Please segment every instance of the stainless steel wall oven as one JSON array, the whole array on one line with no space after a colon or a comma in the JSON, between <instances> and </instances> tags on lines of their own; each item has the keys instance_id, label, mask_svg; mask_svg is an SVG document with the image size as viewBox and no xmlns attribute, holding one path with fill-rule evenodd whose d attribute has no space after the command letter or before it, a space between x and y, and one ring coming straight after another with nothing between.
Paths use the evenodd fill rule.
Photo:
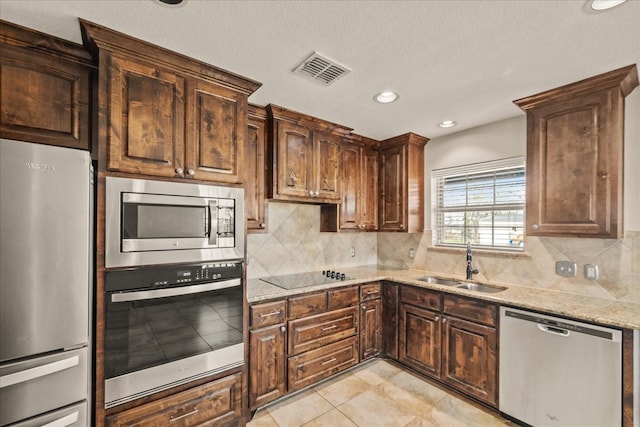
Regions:
<instances>
[{"instance_id":1,"label":"stainless steel wall oven","mask_svg":"<svg viewBox=\"0 0 640 427\"><path fill-rule=\"evenodd\" d=\"M242 261L236 260L146 267L105 272L105 331L105 408L110 407L218 372L242 365L244 357L243 334L243 312Z\"/></svg>"}]
</instances>

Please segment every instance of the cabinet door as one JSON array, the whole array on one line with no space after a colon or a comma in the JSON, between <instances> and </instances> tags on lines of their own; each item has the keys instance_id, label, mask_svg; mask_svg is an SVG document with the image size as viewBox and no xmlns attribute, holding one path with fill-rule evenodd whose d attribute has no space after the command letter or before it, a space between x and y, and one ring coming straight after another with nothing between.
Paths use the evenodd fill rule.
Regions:
<instances>
[{"instance_id":1,"label":"cabinet door","mask_svg":"<svg viewBox=\"0 0 640 427\"><path fill-rule=\"evenodd\" d=\"M249 116L245 148L244 184L245 194L245 216L248 232L267 232L267 227L265 193L265 157L266 131L265 120Z\"/></svg>"},{"instance_id":2,"label":"cabinet door","mask_svg":"<svg viewBox=\"0 0 640 427\"><path fill-rule=\"evenodd\" d=\"M249 407L254 409L274 400L285 394L285 369L286 357L285 353L286 333L286 328L283 323L272 326L250 331L249 393Z\"/></svg>"},{"instance_id":3,"label":"cabinet door","mask_svg":"<svg viewBox=\"0 0 640 427\"><path fill-rule=\"evenodd\" d=\"M182 176L184 152L184 79L170 72L138 60L133 60L113 55L109 70L110 78L109 111L110 128L108 134L108 169L117 171L168 177Z\"/></svg>"},{"instance_id":4,"label":"cabinet door","mask_svg":"<svg viewBox=\"0 0 640 427\"><path fill-rule=\"evenodd\" d=\"M337 137L324 132L313 132L314 146L317 153L317 162L314 166L316 167L317 185L314 191L314 196L325 201L337 201L340 199L339 184L339 165L341 146L341 139Z\"/></svg>"},{"instance_id":5,"label":"cabinet door","mask_svg":"<svg viewBox=\"0 0 640 427\"><path fill-rule=\"evenodd\" d=\"M31 49L27 46L21 47L2 45L2 54L0 60L0 137L88 150L90 145L90 125L89 108L91 84L91 68L61 58L39 53L37 49ZM2 31L10 31L10 27L2 23Z\"/></svg>"},{"instance_id":6,"label":"cabinet door","mask_svg":"<svg viewBox=\"0 0 640 427\"><path fill-rule=\"evenodd\" d=\"M362 167L361 172L362 174L360 188L360 221L363 229L369 231L374 231L378 229L378 154L376 150L364 149L362 153Z\"/></svg>"},{"instance_id":7,"label":"cabinet door","mask_svg":"<svg viewBox=\"0 0 640 427\"><path fill-rule=\"evenodd\" d=\"M308 128L285 121L276 121L277 133L277 159L278 165L277 174L277 195L282 196L289 196L297 198L312 198L317 185L313 173L315 157L313 142L311 132Z\"/></svg>"},{"instance_id":8,"label":"cabinet door","mask_svg":"<svg viewBox=\"0 0 640 427\"><path fill-rule=\"evenodd\" d=\"M497 392L496 388L497 376L497 363L496 354L497 348L496 329L452 317L444 317L443 322L444 327L443 338L443 359L442 380L461 391L493 406L497 405Z\"/></svg>"},{"instance_id":9,"label":"cabinet door","mask_svg":"<svg viewBox=\"0 0 640 427\"><path fill-rule=\"evenodd\" d=\"M241 170L243 165L244 142L246 131L246 123L247 107L246 96L233 91L205 81L192 79L187 82L186 115L187 120L185 170L187 176L200 180L231 183L238 183L242 181Z\"/></svg>"},{"instance_id":10,"label":"cabinet door","mask_svg":"<svg viewBox=\"0 0 640 427\"><path fill-rule=\"evenodd\" d=\"M438 313L433 311L427 310L401 303L400 308L399 333L399 360L426 374L439 378L440 374L441 355L440 341L441 343L441 330L440 317Z\"/></svg>"},{"instance_id":11,"label":"cabinet door","mask_svg":"<svg viewBox=\"0 0 640 427\"><path fill-rule=\"evenodd\" d=\"M530 111L528 119L527 184L527 235L603 237L616 238L619 225L621 187L618 178L622 172L620 135L613 137L623 126L618 122L622 116L620 107L610 97L609 91L605 90L584 95L574 99L553 103ZM618 112L615 116L610 117L613 110ZM618 102L622 103L622 98L618 96Z\"/></svg>"},{"instance_id":12,"label":"cabinet door","mask_svg":"<svg viewBox=\"0 0 640 427\"><path fill-rule=\"evenodd\" d=\"M241 374L235 374L207 384L155 401L133 408L107 418L106 427L151 426L176 426L181 427L206 425L225 426L238 425L242 414L241 393L242 385Z\"/></svg>"},{"instance_id":13,"label":"cabinet door","mask_svg":"<svg viewBox=\"0 0 640 427\"><path fill-rule=\"evenodd\" d=\"M406 226L405 222L407 217L406 210L406 169L405 165L406 151L406 146L391 146L380 151L380 161L379 184L380 194L379 203L379 231L404 231Z\"/></svg>"},{"instance_id":14,"label":"cabinet door","mask_svg":"<svg viewBox=\"0 0 640 427\"><path fill-rule=\"evenodd\" d=\"M380 353L382 346L382 307L380 299L377 299L361 303L360 320L360 360L362 361L372 357Z\"/></svg>"},{"instance_id":15,"label":"cabinet door","mask_svg":"<svg viewBox=\"0 0 640 427\"><path fill-rule=\"evenodd\" d=\"M358 145L346 144L342 147L341 180L341 192L342 202L339 207L340 211L339 219L340 223L339 225L341 230L356 230L361 228L361 215L362 209L360 196L361 192L361 149Z\"/></svg>"}]
</instances>

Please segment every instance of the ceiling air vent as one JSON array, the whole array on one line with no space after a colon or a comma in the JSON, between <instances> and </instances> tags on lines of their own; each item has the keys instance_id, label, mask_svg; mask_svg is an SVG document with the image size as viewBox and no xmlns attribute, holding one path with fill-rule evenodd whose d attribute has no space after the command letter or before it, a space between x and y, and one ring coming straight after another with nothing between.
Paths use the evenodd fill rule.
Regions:
<instances>
[{"instance_id":1,"label":"ceiling air vent","mask_svg":"<svg viewBox=\"0 0 640 427\"><path fill-rule=\"evenodd\" d=\"M294 72L306 78L317 82L325 86L327 86L333 83L337 80L351 71L349 68L316 52L314 52L311 56L304 60L299 66L295 68Z\"/></svg>"}]
</instances>

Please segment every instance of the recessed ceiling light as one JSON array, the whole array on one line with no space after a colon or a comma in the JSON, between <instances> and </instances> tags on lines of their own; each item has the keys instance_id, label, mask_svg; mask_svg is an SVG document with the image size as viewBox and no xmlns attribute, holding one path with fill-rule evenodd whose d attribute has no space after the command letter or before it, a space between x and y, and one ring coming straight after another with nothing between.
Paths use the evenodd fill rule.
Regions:
<instances>
[{"instance_id":1,"label":"recessed ceiling light","mask_svg":"<svg viewBox=\"0 0 640 427\"><path fill-rule=\"evenodd\" d=\"M457 125L457 122L456 122L452 120L445 120L438 124L439 127L444 128L449 128L453 127Z\"/></svg>"},{"instance_id":2,"label":"recessed ceiling light","mask_svg":"<svg viewBox=\"0 0 640 427\"><path fill-rule=\"evenodd\" d=\"M374 100L379 103L386 104L391 103L395 101L399 98L399 96L396 92L390 91L385 91L379 93L374 96Z\"/></svg>"},{"instance_id":3,"label":"recessed ceiling light","mask_svg":"<svg viewBox=\"0 0 640 427\"><path fill-rule=\"evenodd\" d=\"M599 11L603 11L612 8L621 4L627 0L589 0L587 3L592 10Z\"/></svg>"}]
</instances>

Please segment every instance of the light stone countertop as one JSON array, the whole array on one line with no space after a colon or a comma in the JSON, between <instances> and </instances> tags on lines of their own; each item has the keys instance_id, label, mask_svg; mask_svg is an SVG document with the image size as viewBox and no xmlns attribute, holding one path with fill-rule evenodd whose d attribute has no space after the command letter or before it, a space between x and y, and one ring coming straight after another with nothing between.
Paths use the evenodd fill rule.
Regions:
<instances>
[{"instance_id":1,"label":"light stone countertop","mask_svg":"<svg viewBox=\"0 0 640 427\"><path fill-rule=\"evenodd\" d=\"M488 285L506 287L504 291L496 293L487 293L428 283L416 279L423 276L434 276L464 281L461 277L454 277L424 270L401 270L381 269L374 266L339 269L339 271L356 278L351 280L340 281L319 285L287 290L257 279L247 280L247 302L252 303L281 298L303 293L380 280L387 280L446 292L457 295L468 296L509 306L535 310L553 315L564 316L615 327L640 330L640 305L612 300L577 295L563 292L503 283L484 283Z\"/></svg>"}]
</instances>

